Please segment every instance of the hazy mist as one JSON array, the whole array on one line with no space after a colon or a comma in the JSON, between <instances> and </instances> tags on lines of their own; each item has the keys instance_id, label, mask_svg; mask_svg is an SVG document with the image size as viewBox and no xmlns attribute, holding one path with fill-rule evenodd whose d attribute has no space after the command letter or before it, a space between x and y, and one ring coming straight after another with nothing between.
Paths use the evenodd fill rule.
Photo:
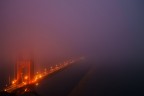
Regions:
<instances>
[{"instance_id":1,"label":"hazy mist","mask_svg":"<svg viewBox=\"0 0 144 96\"><path fill-rule=\"evenodd\" d=\"M143 46L144 17L144 11L143 0L72 0L68 1L64 0L45 0L41 1L37 0L26 0L22 1L16 0L8 1L10 0L1 0L0 3L0 55L1 59L9 60L16 57L21 53L28 54L34 53L35 57L41 60L53 60L57 58L63 59L69 57L81 56L85 56L88 58L98 59L109 58L142 58L144 45Z\"/></svg>"}]
</instances>

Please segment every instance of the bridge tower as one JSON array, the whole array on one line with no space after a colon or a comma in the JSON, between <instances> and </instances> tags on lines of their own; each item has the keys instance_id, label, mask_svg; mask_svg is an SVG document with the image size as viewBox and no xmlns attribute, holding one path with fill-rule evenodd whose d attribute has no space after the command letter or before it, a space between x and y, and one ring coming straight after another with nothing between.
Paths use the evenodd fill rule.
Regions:
<instances>
[{"instance_id":1,"label":"bridge tower","mask_svg":"<svg viewBox=\"0 0 144 96\"><path fill-rule=\"evenodd\" d=\"M16 82L17 84L24 83L29 83L33 80L34 76L34 63L33 59L27 59L21 58L17 60L15 71L16 73Z\"/></svg>"}]
</instances>

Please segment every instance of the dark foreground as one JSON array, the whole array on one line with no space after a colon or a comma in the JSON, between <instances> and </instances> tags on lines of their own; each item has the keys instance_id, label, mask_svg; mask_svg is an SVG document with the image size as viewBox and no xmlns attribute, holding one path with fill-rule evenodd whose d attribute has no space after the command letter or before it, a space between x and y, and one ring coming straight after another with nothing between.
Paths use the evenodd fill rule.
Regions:
<instances>
[{"instance_id":1,"label":"dark foreground","mask_svg":"<svg viewBox=\"0 0 144 96\"><path fill-rule=\"evenodd\" d=\"M21 96L144 96L143 87L144 89L144 82L143 84L144 78L144 73L143 66L141 62L118 62L120 63L114 62L109 62L109 64L106 63L108 62L92 62L86 61L84 62L80 62L71 66L64 70L59 72L59 73L52 75L54 76L49 77L41 82L40 83L38 87L37 85L33 91L34 92L22 94L24 95ZM2 95L5 96L10 96L8 95ZM138 63L140 64L135 64Z\"/></svg>"}]
</instances>

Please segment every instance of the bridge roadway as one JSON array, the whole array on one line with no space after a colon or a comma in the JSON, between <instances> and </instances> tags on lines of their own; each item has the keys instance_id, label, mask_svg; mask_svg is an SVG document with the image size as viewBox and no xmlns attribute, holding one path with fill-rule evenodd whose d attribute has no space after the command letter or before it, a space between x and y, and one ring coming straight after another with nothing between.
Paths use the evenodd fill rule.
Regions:
<instances>
[{"instance_id":1,"label":"bridge roadway","mask_svg":"<svg viewBox=\"0 0 144 96\"><path fill-rule=\"evenodd\" d=\"M52 75L52 74L61 70L65 68L75 62L73 61L69 62L66 62L63 64L58 65L60 66L56 65L53 69L51 66L50 70L42 72L42 73L37 74L34 76L34 80L33 80L30 82L29 83L23 82L19 84L13 84L10 86L5 88L4 91L5 91L10 93L18 89L32 84L36 84L37 85L39 81L50 75Z\"/></svg>"}]
</instances>

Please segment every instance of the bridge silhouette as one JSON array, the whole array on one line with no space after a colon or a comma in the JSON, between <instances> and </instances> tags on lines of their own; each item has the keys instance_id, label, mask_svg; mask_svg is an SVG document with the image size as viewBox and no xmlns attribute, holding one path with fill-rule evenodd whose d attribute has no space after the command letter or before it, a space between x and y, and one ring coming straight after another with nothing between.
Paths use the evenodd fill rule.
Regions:
<instances>
[{"instance_id":1,"label":"bridge silhouette","mask_svg":"<svg viewBox=\"0 0 144 96\"><path fill-rule=\"evenodd\" d=\"M59 71L64 69L77 61L78 60L73 60L71 59L67 60L60 64L54 65L56 66L51 66L50 68L46 69L42 72L38 72L34 73L34 64L33 60L29 60L31 59L27 60L21 60L17 61L15 68L16 70L16 79L12 81L12 83L8 86L3 89L0 93L0 95L0 96L4 96L6 95L1 95L2 94L7 94L6 96L20 96L22 94L32 94L36 96L40 96L34 91L36 85L37 86L38 86L40 81L43 80L48 77L51 76L56 73L59 72Z\"/></svg>"}]
</instances>

